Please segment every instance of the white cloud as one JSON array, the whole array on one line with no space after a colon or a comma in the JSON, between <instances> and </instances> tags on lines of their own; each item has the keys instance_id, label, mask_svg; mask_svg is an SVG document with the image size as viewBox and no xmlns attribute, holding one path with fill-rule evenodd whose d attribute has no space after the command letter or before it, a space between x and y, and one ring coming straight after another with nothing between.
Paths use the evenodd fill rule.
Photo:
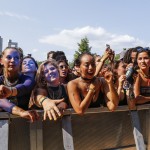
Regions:
<instances>
[{"instance_id":1,"label":"white cloud","mask_svg":"<svg viewBox=\"0 0 150 150\"><path fill-rule=\"evenodd\" d=\"M5 16L17 18L17 19L21 19L30 20L30 17L29 17L25 15L20 15L15 13L9 12L0 12L0 16Z\"/></svg>"},{"instance_id":2,"label":"white cloud","mask_svg":"<svg viewBox=\"0 0 150 150\"><path fill-rule=\"evenodd\" d=\"M64 49L66 49L65 54L66 52L66 55L70 56L70 51L67 50L72 50L72 56L74 53L74 51L78 49L78 47L77 43L79 43L81 39L82 38L83 38L86 36L89 40L89 45L92 46L92 52L95 53L101 54L104 52L106 43L107 44L111 44L110 45L118 54L123 48L127 48L142 45L140 46L145 46L145 45L144 41L139 40L139 39L129 35L128 34L122 35L111 33L107 31L103 28L99 27L95 27L85 26L87 27L70 29L65 29L61 31L56 34L45 36L40 39L39 40L40 43L45 43L61 47Z\"/></svg>"}]
</instances>

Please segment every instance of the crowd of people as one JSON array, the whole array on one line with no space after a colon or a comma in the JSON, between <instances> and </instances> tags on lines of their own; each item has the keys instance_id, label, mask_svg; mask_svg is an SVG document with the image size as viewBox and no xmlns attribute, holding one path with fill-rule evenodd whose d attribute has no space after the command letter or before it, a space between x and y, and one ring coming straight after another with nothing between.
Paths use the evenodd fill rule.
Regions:
<instances>
[{"instance_id":1,"label":"crowd of people","mask_svg":"<svg viewBox=\"0 0 150 150\"><path fill-rule=\"evenodd\" d=\"M39 119L39 114L35 111L38 109L44 109L44 121L47 117L51 120L56 120L62 116L63 116L64 110L68 108L73 108L77 114L83 115L88 108L99 107L103 106L108 108L110 111L114 111L118 105L128 105L129 109L136 109L136 105L148 103L150 102L150 52L149 48L145 48L138 46L122 52L119 59L115 61L115 52L109 47L107 47L102 56L89 53L82 53L74 62L73 68L69 67L67 59L63 51L52 51L48 52L46 60L42 62L39 66L34 58L30 56L24 56L21 48L8 47L3 50L0 61L0 70L1 68L0 77L0 111L6 111L15 115L19 115L21 117L29 119L33 122Z\"/></svg>"}]
</instances>

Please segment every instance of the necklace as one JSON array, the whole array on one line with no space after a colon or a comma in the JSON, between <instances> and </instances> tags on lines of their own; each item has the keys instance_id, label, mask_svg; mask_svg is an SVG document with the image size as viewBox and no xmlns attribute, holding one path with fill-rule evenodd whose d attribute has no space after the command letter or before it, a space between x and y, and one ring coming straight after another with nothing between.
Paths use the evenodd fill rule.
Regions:
<instances>
[{"instance_id":1,"label":"necklace","mask_svg":"<svg viewBox=\"0 0 150 150\"><path fill-rule=\"evenodd\" d=\"M47 87L48 91L49 97L50 98L54 100L55 99L60 99L62 96L62 88L60 84L59 86L55 87Z\"/></svg>"},{"instance_id":2,"label":"necklace","mask_svg":"<svg viewBox=\"0 0 150 150\"><path fill-rule=\"evenodd\" d=\"M11 82L5 77L4 78L4 85L11 87L14 87L16 84L17 86L17 84L19 80L20 79L15 80L17 81ZM15 104L16 105L18 105L18 100L16 96L12 96L10 97L9 98L9 102L11 102Z\"/></svg>"},{"instance_id":3,"label":"necklace","mask_svg":"<svg viewBox=\"0 0 150 150\"><path fill-rule=\"evenodd\" d=\"M150 75L147 75L143 73L145 72L141 71L140 72L144 78L145 78L149 79L150 77Z\"/></svg>"},{"instance_id":4,"label":"necklace","mask_svg":"<svg viewBox=\"0 0 150 150\"><path fill-rule=\"evenodd\" d=\"M12 87L16 85L18 83L19 79L15 80L17 81L11 82L6 78L4 78L4 84L7 86Z\"/></svg>"},{"instance_id":5,"label":"necklace","mask_svg":"<svg viewBox=\"0 0 150 150\"><path fill-rule=\"evenodd\" d=\"M91 78L93 79L89 79L81 77L80 76L80 80L85 84L85 91L88 92L89 91L89 87L92 82L97 78L95 77ZM93 102L95 102L96 93L94 92L92 99Z\"/></svg>"}]
</instances>

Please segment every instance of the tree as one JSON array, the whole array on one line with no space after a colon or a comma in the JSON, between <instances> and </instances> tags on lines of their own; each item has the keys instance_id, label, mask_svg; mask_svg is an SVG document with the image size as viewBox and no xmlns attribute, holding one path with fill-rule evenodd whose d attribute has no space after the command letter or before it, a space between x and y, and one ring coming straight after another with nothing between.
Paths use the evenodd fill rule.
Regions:
<instances>
[{"instance_id":1,"label":"tree","mask_svg":"<svg viewBox=\"0 0 150 150\"><path fill-rule=\"evenodd\" d=\"M75 51L74 58L74 60L78 58L79 55L85 52L91 52L91 48L93 47L89 47L89 41L87 37L84 38L80 40L82 41L79 43L78 42L79 49L78 47L78 51Z\"/></svg>"}]
</instances>

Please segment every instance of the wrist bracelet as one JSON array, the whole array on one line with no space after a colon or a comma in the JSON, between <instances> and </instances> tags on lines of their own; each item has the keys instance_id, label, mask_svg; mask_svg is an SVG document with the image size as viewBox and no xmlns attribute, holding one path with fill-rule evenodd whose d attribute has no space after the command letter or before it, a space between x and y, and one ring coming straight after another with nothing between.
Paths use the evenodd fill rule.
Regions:
<instances>
[{"instance_id":1,"label":"wrist bracelet","mask_svg":"<svg viewBox=\"0 0 150 150\"><path fill-rule=\"evenodd\" d=\"M42 103L49 97L44 97L40 102L40 103L42 107Z\"/></svg>"},{"instance_id":2,"label":"wrist bracelet","mask_svg":"<svg viewBox=\"0 0 150 150\"><path fill-rule=\"evenodd\" d=\"M11 92L10 96L14 95L13 94L13 90L11 86L10 89Z\"/></svg>"},{"instance_id":3,"label":"wrist bracelet","mask_svg":"<svg viewBox=\"0 0 150 150\"><path fill-rule=\"evenodd\" d=\"M91 90L94 94L95 93L95 89L90 88L87 90Z\"/></svg>"}]
</instances>

